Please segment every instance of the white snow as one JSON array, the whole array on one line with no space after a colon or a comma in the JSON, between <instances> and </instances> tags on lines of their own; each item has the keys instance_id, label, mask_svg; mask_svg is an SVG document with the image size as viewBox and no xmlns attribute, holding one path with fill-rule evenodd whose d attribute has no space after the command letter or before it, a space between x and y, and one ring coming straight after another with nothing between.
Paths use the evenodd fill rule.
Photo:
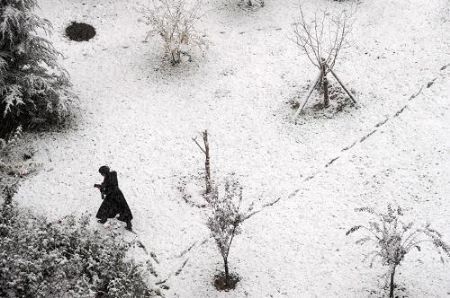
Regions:
<instances>
[{"instance_id":1,"label":"white snow","mask_svg":"<svg viewBox=\"0 0 450 298\"><path fill-rule=\"evenodd\" d=\"M51 39L64 56L63 63L71 75L75 93L79 96L80 114L76 128L67 132L35 135L34 145L39 151L35 158L44 165L39 174L23 183L16 197L20 204L53 218L72 213L96 212L100 204L99 194L92 186L102 180L96 169L106 163L118 172L119 184L134 214L134 228L147 249L155 252L161 262L157 269L162 277L169 276L166 297L380 297L379 276L386 271L380 265L372 269L361 259L370 248L357 246L344 231L365 219L352 211L355 207L368 206L384 209L388 202L399 203L418 222L428 221L450 241L450 112L449 108L450 80L450 61L450 14L448 0L359 0L350 48L342 53L335 69L348 86L357 91L359 109L349 109L331 119L303 117L296 126L289 117L293 112L286 103L297 95L317 73L292 41L292 25L297 15L298 1L267 0L265 7L252 12L234 8L232 1L211 1L205 4L205 17L198 22L211 43L204 57L195 54L194 61L173 68L161 62L162 46L157 38L144 42L147 29L139 10L148 1L40 0L41 13L53 23L55 31ZM237 236L230 255L231 269L242 277L234 291L218 293L212 284L213 276L222 269L221 259L212 239L201 244L208 236L205 211L184 203L177 187L181 177L198 173L203 167L203 156L191 139L204 129L209 131L214 176L217 180L234 171L242 182L246 207L256 200L256 208L281 196L279 203L265 209L244 223L242 235ZM405 286L408 297L444 297L450 295L449 264L441 264L435 252L409 254L396 279ZM64 37L64 28L72 21L84 21L96 27L97 36L89 42L73 42ZM324 0L303 0L304 10L346 7L350 4ZM187 259L187 263L179 275L174 274ZM366 140L359 140L376 129ZM393 116L406 105L404 112ZM338 156L330 166L324 166ZM342 150L356 142L349 150Z\"/></svg>"}]
</instances>

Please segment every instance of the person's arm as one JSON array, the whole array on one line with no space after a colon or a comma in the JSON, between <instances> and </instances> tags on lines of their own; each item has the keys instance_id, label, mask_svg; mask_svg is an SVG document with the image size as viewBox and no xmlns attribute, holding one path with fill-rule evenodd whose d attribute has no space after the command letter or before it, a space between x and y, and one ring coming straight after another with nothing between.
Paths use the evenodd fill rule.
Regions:
<instances>
[{"instance_id":1,"label":"person's arm","mask_svg":"<svg viewBox=\"0 0 450 298\"><path fill-rule=\"evenodd\" d=\"M99 189L101 193L105 193L107 186L107 178L105 177L104 181L100 184L94 184L94 187Z\"/></svg>"}]
</instances>

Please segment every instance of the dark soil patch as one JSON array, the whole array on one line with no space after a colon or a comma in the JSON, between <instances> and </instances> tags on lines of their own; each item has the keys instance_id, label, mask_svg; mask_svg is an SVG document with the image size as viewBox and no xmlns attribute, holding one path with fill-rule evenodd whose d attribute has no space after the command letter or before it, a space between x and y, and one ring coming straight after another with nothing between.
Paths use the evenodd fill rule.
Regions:
<instances>
[{"instance_id":1,"label":"dark soil patch","mask_svg":"<svg viewBox=\"0 0 450 298\"><path fill-rule=\"evenodd\" d=\"M96 31L94 27L88 24L84 23L82 23L72 22L66 29L65 31L68 38L75 41L87 41L91 39L96 35Z\"/></svg>"},{"instance_id":2,"label":"dark soil patch","mask_svg":"<svg viewBox=\"0 0 450 298\"><path fill-rule=\"evenodd\" d=\"M225 273L222 272L214 277L214 285L218 291L227 291L235 289L237 283L239 282L240 278L238 275L234 274L230 274L229 277L228 283L226 283L225 277Z\"/></svg>"},{"instance_id":3,"label":"dark soil patch","mask_svg":"<svg viewBox=\"0 0 450 298\"><path fill-rule=\"evenodd\" d=\"M332 118L338 114L345 111L349 107L353 107L355 106L353 102L350 98L340 86L329 84L329 106L325 107L323 100L323 91L320 86L315 89L307 105L303 111L303 113L311 116L314 118L321 118L325 116L327 118ZM298 109L300 105L299 101L303 102L306 91L309 90L309 86L304 86L302 92L297 96L288 101L291 109L296 110Z\"/></svg>"}]
</instances>

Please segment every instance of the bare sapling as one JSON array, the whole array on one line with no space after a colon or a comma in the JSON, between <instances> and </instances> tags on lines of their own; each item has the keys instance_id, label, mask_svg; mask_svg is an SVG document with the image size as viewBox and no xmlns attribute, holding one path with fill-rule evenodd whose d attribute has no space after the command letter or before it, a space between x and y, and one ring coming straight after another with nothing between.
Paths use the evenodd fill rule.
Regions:
<instances>
[{"instance_id":1,"label":"bare sapling","mask_svg":"<svg viewBox=\"0 0 450 298\"><path fill-rule=\"evenodd\" d=\"M222 290L226 290L234 288L238 280L237 276L230 274L228 260L234 237L240 233L240 226L244 219L242 212L241 214L242 194L242 187L238 181L232 177L228 177L225 184L223 195L219 194L219 190L216 186L211 197L211 213L208 219L207 224L216 243L223 260L224 268L224 273L216 277L215 284L217 289Z\"/></svg>"},{"instance_id":2,"label":"bare sapling","mask_svg":"<svg viewBox=\"0 0 450 298\"><path fill-rule=\"evenodd\" d=\"M240 183L234 175L230 175L225 178L225 183L213 183L211 176L211 168L209 148L208 134L207 130L202 131L203 147L196 138L191 138L205 156L205 179L206 189L205 198L207 202L206 207L209 213L206 224L210 231L212 237L215 241L223 261L224 271L215 276L214 283L217 289L227 291L234 288L239 280L238 275L230 273L229 266L229 258L230 252L235 236L241 232L241 226L243 222L259 213L265 208L272 206L278 202L281 198L265 204L258 210L253 210L254 206L254 202L251 203L245 211L242 211L243 192L243 188Z\"/></svg>"},{"instance_id":3,"label":"bare sapling","mask_svg":"<svg viewBox=\"0 0 450 298\"><path fill-rule=\"evenodd\" d=\"M343 10L337 14L332 14L326 10L319 12L316 11L313 18L307 18L304 13L300 5L300 15L298 19L294 24L294 41L309 60L318 70L319 74L317 78L312 84L306 98L300 106L295 115L295 118L302 111L308 100L315 88L322 90L324 99L323 106L325 108L329 106L329 88L328 74L331 73L353 101L357 103L353 96L338 78L333 69L340 54L342 49L348 45L348 36L352 28L353 13Z\"/></svg>"},{"instance_id":4,"label":"bare sapling","mask_svg":"<svg viewBox=\"0 0 450 298\"><path fill-rule=\"evenodd\" d=\"M206 46L205 34L198 32L196 28L196 23L202 16L201 12L202 0L194 0L192 5L189 5L190 2L183 0L152 0L152 5L146 9L146 13L145 17L151 28L147 35L146 41L151 36L159 35L162 39L164 44L165 53L169 58L172 65L180 64L182 55L189 57L189 61L191 61L191 50L196 47L203 51Z\"/></svg>"},{"instance_id":5,"label":"bare sapling","mask_svg":"<svg viewBox=\"0 0 450 298\"><path fill-rule=\"evenodd\" d=\"M205 195L209 195L211 194L212 186L211 173L210 156L208 134L207 130L206 130L202 132L202 137L204 146L202 147L198 142L196 137L192 139L204 154L205 156Z\"/></svg>"},{"instance_id":6,"label":"bare sapling","mask_svg":"<svg viewBox=\"0 0 450 298\"><path fill-rule=\"evenodd\" d=\"M370 208L365 207L356 209L355 211L368 213L372 218L367 225L358 225L354 226L346 232L346 236L360 230L366 235L355 242L360 245L367 244L372 244L372 251L365 256L365 260L370 260L370 268L378 257L381 260L382 264L389 267L388 277L389 289L389 297L394 298L395 282L395 276L397 268L401 264L408 253L415 249L420 252L423 244L430 243L437 251L441 256L441 261L444 262L442 254L450 257L450 246L442 240L442 235L431 227L429 223L419 227L415 227L414 221L406 222L402 221L403 211L400 206L395 209L388 205L386 213L379 213Z\"/></svg>"}]
</instances>

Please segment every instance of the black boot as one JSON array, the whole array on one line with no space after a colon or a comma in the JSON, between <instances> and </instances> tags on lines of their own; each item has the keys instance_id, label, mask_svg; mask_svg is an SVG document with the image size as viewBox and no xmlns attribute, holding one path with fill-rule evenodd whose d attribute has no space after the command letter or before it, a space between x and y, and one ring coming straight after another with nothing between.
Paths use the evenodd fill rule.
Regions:
<instances>
[{"instance_id":1,"label":"black boot","mask_svg":"<svg viewBox=\"0 0 450 298\"><path fill-rule=\"evenodd\" d=\"M127 221L126 224L126 225L125 229L129 231L132 231L132 226L131 221Z\"/></svg>"}]
</instances>

